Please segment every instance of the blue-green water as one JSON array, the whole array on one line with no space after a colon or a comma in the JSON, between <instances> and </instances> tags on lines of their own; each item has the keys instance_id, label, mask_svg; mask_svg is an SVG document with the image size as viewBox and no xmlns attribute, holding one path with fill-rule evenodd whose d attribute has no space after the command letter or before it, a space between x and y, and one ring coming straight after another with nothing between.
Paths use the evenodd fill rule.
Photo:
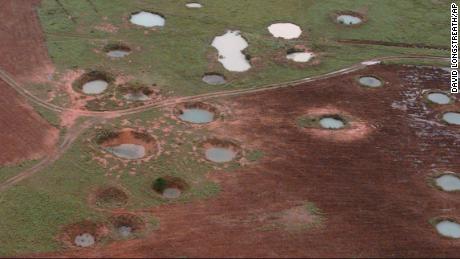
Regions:
<instances>
[{"instance_id":1,"label":"blue-green water","mask_svg":"<svg viewBox=\"0 0 460 259\"><path fill-rule=\"evenodd\" d=\"M212 122L214 119L214 113L211 112L203 109L195 108L191 108L189 109L183 109L181 115L179 115L179 118L184 121L199 124Z\"/></svg>"},{"instance_id":2,"label":"blue-green water","mask_svg":"<svg viewBox=\"0 0 460 259\"><path fill-rule=\"evenodd\" d=\"M231 161L235 158L236 154L234 151L228 148L216 147L211 147L206 150L205 155L208 160L219 163L229 162Z\"/></svg>"}]
</instances>

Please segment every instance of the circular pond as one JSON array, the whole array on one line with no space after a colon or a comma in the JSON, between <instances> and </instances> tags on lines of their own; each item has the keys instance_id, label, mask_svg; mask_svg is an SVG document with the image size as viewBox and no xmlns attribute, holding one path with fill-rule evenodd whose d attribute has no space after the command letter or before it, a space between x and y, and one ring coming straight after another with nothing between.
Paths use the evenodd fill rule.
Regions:
<instances>
[{"instance_id":1,"label":"circular pond","mask_svg":"<svg viewBox=\"0 0 460 259\"><path fill-rule=\"evenodd\" d=\"M205 158L213 162L219 163L223 163L232 161L236 156L236 152L230 148L220 147L211 147L205 150Z\"/></svg>"},{"instance_id":2,"label":"circular pond","mask_svg":"<svg viewBox=\"0 0 460 259\"><path fill-rule=\"evenodd\" d=\"M101 94L107 90L110 85L115 79L109 74L105 72L97 71L89 71L89 72L82 74L78 79L74 81L72 85L75 90L83 93L89 95L96 95Z\"/></svg>"},{"instance_id":3,"label":"circular pond","mask_svg":"<svg viewBox=\"0 0 460 259\"><path fill-rule=\"evenodd\" d=\"M345 123L341 118L337 117L333 117L325 116L327 117L322 117L319 122L321 127L327 129L339 129L344 127L345 125Z\"/></svg>"},{"instance_id":4,"label":"circular pond","mask_svg":"<svg viewBox=\"0 0 460 259\"><path fill-rule=\"evenodd\" d=\"M356 25L362 23L362 19L360 17L352 15L347 14L337 15L336 21L341 24L348 25Z\"/></svg>"},{"instance_id":5,"label":"circular pond","mask_svg":"<svg viewBox=\"0 0 460 259\"><path fill-rule=\"evenodd\" d=\"M440 187L442 190L447 191L460 191L460 177L459 179L456 175L450 174L445 174L436 178L435 181L436 185Z\"/></svg>"},{"instance_id":6,"label":"circular pond","mask_svg":"<svg viewBox=\"0 0 460 259\"><path fill-rule=\"evenodd\" d=\"M175 113L178 118L183 121L198 124L203 124L208 123L214 121L217 111L215 108L208 104L199 102L193 103L187 103L179 105L175 110Z\"/></svg>"},{"instance_id":7,"label":"circular pond","mask_svg":"<svg viewBox=\"0 0 460 259\"><path fill-rule=\"evenodd\" d=\"M94 80L92 81L86 82L82 87L82 92L89 95L95 95L103 93L107 88L109 83L103 80Z\"/></svg>"},{"instance_id":8,"label":"circular pond","mask_svg":"<svg viewBox=\"0 0 460 259\"><path fill-rule=\"evenodd\" d=\"M450 220L443 220L439 222L435 226L439 234L440 234L447 237L454 238L460 238L460 224Z\"/></svg>"},{"instance_id":9,"label":"circular pond","mask_svg":"<svg viewBox=\"0 0 460 259\"><path fill-rule=\"evenodd\" d=\"M144 157L146 152L144 146L135 144L121 144L119 145L107 147L104 149L118 157L126 159L139 159Z\"/></svg>"},{"instance_id":10,"label":"circular pond","mask_svg":"<svg viewBox=\"0 0 460 259\"><path fill-rule=\"evenodd\" d=\"M460 125L460 113L456 112L447 112L443 114L442 119L449 124L456 125Z\"/></svg>"},{"instance_id":11,"label":"circular pond","mask_svg":"<svg viewBox=\"0 0 460 259\"><path fill-rule=\"evenodd\" d=\"M366 87L373 88L381 87L383 85L380 79L377 78L372 76L364 76L360 77L359 80L358 80L360 84Z\"/></svg>"},{"instance_id":12,"label":"circular pond","mask_svg":"<svg viewBox=\"0 0 460 259\"><path fill-rule=\"evenodd\" d=\"M426 97L429 101L433 103L442 105L449 104L451 101L451 99L447 94L439 92L433 92L428 94L427 93Z\"/></svg>"},{"instance_id":13,"label":"circular pond","mask_svg":"<svg viewBox=\"0 0 460 259\"><path fill-rule=\"evenodd\" d=\"M137 25L145 27L161 27L165 25L165 18L158 14L150 13L152 12L140 11L142 12L138 12L131 15L130 22L136 25Z\"/></svg>"},{"instance_id":14,"label":"circular pond","mask_svg":"<svg viewBox=\"0 0 460 259\"><path fill-rule=\"evenodd\" d=\"M314 54L310 52L294 52L287 54L286 57L289 60L293 60L291 61L303 63L310 61L314 56Z\"/></svg>"},{"instance_id":15,"label":"circular pond","mask_svg":"<svg viewBox=\"0 0 460 259\"><path fill-rule=\"evenodd\" d=\"M228 140L223 140L215 138L206 140L202 145L204 152L205 158L209 161L217 163L224 163L229 162L235 159L238 155L240 151L239 146L232 141Z\"/></svg>"},{"instance_id":16,"label":"circular pond","mask_svg":"<svg viewBox=\"0 0 460 259\"><path fill-rule=\"evenodd\" d=\"M77 246L82 247L89 247L95 244L95 240L94 236L88 233L83 233L81 234L76 236L74 240L74 244Z\"/></svg>"},{"instance_id":17,"label":"circular pond","mask_svg":"<svg viewBox=\"0 0 460 259\"><path fill-rule=\"evenodd\" d=\"M274 37L278 38L289 39L293 39L297 38L301 35L302 31L300 27L297 25L290 23L277 23L269 25L268 28L269 31Z\"/></svg>"}]
</instances>

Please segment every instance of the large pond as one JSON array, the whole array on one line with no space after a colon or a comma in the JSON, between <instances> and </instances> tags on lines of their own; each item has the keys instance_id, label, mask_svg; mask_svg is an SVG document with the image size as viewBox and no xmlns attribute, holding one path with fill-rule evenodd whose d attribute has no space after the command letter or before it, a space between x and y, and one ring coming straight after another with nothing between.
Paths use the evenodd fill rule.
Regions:
<instances>
[{"instance_id":1,"label":"large pond","mask_svg":"<svg viewBox=\"0 0 460 259\"><path fill-rule=\"evenodd\" d=\"M442 190L447 191L460 191L460 179L456 176L452 174L446 174L436 178L435 181L436 185L440 187Z\"/></svg>"},{"instance_id":2,"label":"large pond","mask_svg":"<svg viewBox=\"0 0 460 259\"><path fill-rule=\"evenodd\" d=\"M223 65L225 69L235 72L243 72L249 70L251 66L245 55L242 51L248 47L247 41L241 36L239 31L228 31L223 35L215 37L211 45L218 50L219 58L218 57L219 62Z\"/></svg>"},{"instance_id":3,"label":"large pond","mask_svg":"<svg viewBox=\"0 0 460 259\"><path fill-rule=\"evenodd\" d=\"M82 92L86 94L93 95L100 94L104 92L107 88L109 83L103 80L94 80L86 83L82 86Z\"/></svg>"},{"instance_id":4,"label":"large pond","mask_svg":"<svg viewBox=\"0 0 460 259\"><path fill-rule=\"evenodd\" d=\"M269 25L268 28L269 32L275 37L278 38L289 39L293 39L297 38L301 35L302 31L299 26L296 25L291 23L277 23Z\"/></svg>"},{"instance_id":5,"label":"large pond","mask_svg":"<svg viewBox=\"0 0 460 259\"><path fill-rule=\"evenodd\" d=\"M452 238L460 238L460 224L457 223L449 220L444 220L442 221L441 221L436 224L436 228L439 233L444 236Z\"/></svg>"},{"instance_id":6,"label":"large pond","mask_svg":"<svg viewBox=\"0 0 460 259\"><path fill-rule=\"evenodd\" d=\"M152 13L148 12L142 11L131 15L130 22L137 25L145 27L161 27L165 25L165 19L161 16L157 14Z\"/></svg>"},{"instance_id":7,"label":"large pond","mask_svg":"<svg viewBox=\"0 0 460 259\"><path fill-rule=\"evenodd\" d=\"M196 108L186 108L182 110L182 114L179 115L179 118L184 121L194 123L200 124L203 123L208 123L213 121L214 119L214 113L204 109Z\"/></svg>"},{"instance_id":8,"label":"large pond","mask_svg":"<svg viewBox=\"0 0 460 259\"><path fill-rule=\"evenodd\" d=\"M229 148L219 147L212 147L207 149L206 148L205 154L206 158L211 161L219 163L229 162L233 160L236 156L236 154L233 150Z\"/></svg>"},{"instance_id":9,"label":"large pond","mask_svg":"<svg viewBox=\"0 0 460 259\"><path fill-rule=\"evenodd\" d=\"M106 150L111 153L118 157L125 159L139 159L144 157L146 153L145 147L141 145L133 144L122 144L115 146L105 147L105 151Z\"/></svg>"}]
</instances>

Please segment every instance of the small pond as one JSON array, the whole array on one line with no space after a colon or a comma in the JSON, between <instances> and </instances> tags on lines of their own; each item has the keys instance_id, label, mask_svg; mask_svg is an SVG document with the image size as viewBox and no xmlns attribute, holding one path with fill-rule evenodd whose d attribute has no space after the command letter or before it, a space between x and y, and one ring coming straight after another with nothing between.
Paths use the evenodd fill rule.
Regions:
<instances>
[{"instance_id":1,"label":"small pond","mask_svg":"<svg viewBox=\"0 0 460 259\"><path fill-rule=\"evenodd\" d=\"M211 161L214 162L220 163L229 162L233 160L236 156L236 154L233 150L229 148L217 147L213 147L206 149L205 154L206 158Z\"/></svg>"},{"instance_id":2,"label":"small pond","mask_svg":"<svg viewBox=\"0 0 460 259\"><path fill-rule=\"evenodd\" d=\"M125 159L139 159L145 156L146 152L144 146L135 144L120 144L120 145L108 147L105 147L105 151L106 150L111 153L118 157Z\"/></svg>"}]
</instances>

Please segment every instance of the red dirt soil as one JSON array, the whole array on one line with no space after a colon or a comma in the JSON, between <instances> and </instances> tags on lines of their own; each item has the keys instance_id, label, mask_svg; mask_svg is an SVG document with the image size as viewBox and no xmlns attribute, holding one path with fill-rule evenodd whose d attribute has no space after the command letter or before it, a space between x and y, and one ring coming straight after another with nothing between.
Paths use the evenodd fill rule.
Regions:
<instances>
[{"instance_id":1,"label":"red dirt soil","mask_svg":"<svg viewBox=\"0 0 460 259\"><path fill-rule=\"evenodd\" d=\"M0 16L2 21L0 24L0 58L0 67L13 76L17 80L22 82L27 81L42 81L46 80L47 76L53 72L53 66L48 56L43 33L36 10L40 1L38 0L0 0Z\"/></svg>"},{"instance_id":2,"label":"red dirt soil","mask_svg":"<svg viewBox=\"0 0 460 259\"><path fill-rule=\"evenodd\" d=\"M257 163L232 173L212 172L209 176L219 183L222 191L217 197L185 204L173 204L157 207L150 210L159 220L160 228L143 239L115 242L96 249L64 251L53 256L100 257L356 257L458 257L460 241L441 237L429 222L433 217L444 216L460 219L460 201L457 195L442 192L427 185L427 177L437 168L460 172L459 156L460 128L438 123L437 115L444 110L459 109L459 103L446 107L427 105L420 96L422 89L448 89L448 75L445 71L392 66L373 66L366 70L330 79L305 84L300 86L256 93L223 100L234 113L214 130L214 135L230 137L248 146L263 151L264 157ZM342 142L340 138L327 139L310 133L297 126L295 119L309 111L332 106L357 118L373 130ZM293 233L278 229L262 229L266 222L260 221L264 216L304 205L306 201L313 202L324 214L324 226ZM367 89L356 85L356 75L375 74L388 83L380 89ZM333 131L337 135L346 130Z\"/></svg>"},{"instance_id":3,"label":"red dirt soil","mask_svg":"<svg viewBox=\"0 0 460 259\"><path fill-rule=\"evenodd\" d=\"M34 10L39 1L19 0L12 1L0 0L0 16L2 21L0 25L0 67L22 82L37 82L46 80L46 73L52 70L43 41L42 31ZM1 130L0 137L0 144L3 148L0 157L0 165L13 164L23 160L38 159L51 151L58 138L58 130L52 127L41 117L4 81L0 80L0 126Z\"/></svg>"}]
</instances>

